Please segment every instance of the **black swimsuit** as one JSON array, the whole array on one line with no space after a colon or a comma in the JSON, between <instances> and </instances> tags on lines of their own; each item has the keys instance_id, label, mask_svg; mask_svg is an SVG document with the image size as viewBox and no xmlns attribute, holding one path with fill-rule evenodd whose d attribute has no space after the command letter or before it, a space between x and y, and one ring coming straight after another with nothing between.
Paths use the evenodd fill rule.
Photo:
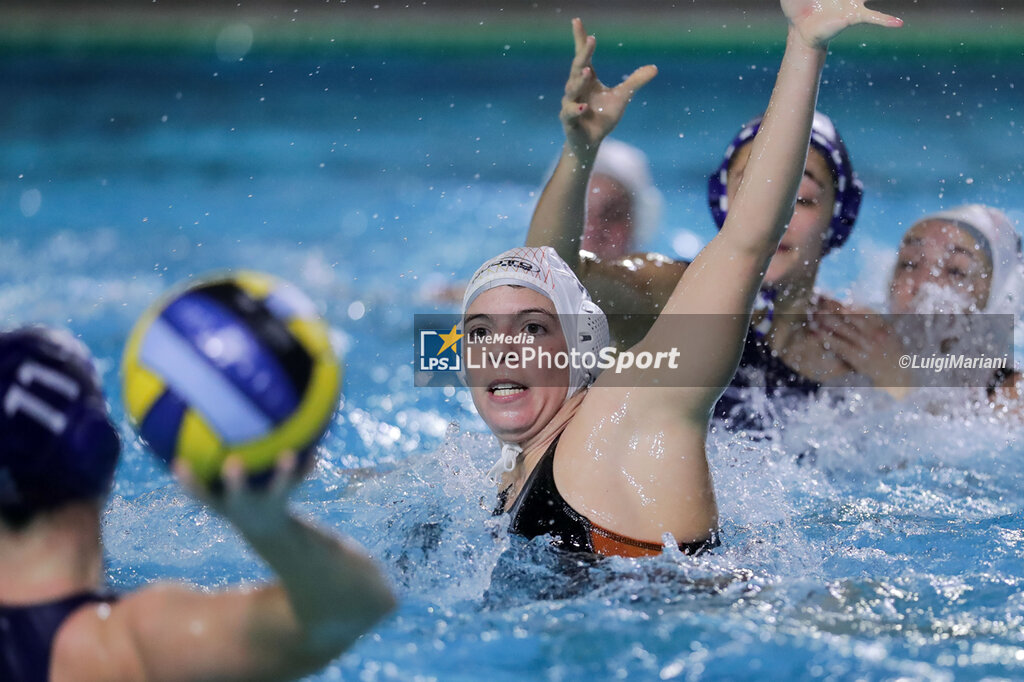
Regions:
<instances>
[{"instance_id":1,"label":"black swimsuit","mask_svg":"<svg viewBox=\"0 0 1024 682\"><path fill-rule=\"evenodd\" d=\"M611 556L647 556L661 553L663 546L659 543L646 542L623 536L598 526L572 508L558 491L553 474L553 461L560 435L554 440L535 467L522 490L509 511L511 518L509 531L531 538L543 535L551 535L555 546L574 552L587 552ZM717 546L719 542L715 534L704 542L680 544L680 550L690 554L697 554ZM508 488L500 493L495 515L502 514L507 502Z\"/></svg>"},{"instance_id":2,"label":"black swimsuit","mask_svg":"<svg viewBox=\"0 0 1024 682\"><path fill-rule=\"evenodd\" d=\"M804 377L785 364L771 349L766 339L760 338L752 328L748 330L738 368L731 382L715 406L713 417L729 430L766 431L770 426L769 416L755 406L751 398L752 388L763 388L766 399L772 403L780 401L791 401L815 395L821 387L820 383Z\"/></svg>"},{"instance_id":3,"label":"black swimsuit","mask_svg":"<svg viewBox=\"0 0 1024 682\"><path fill-rule=\"evenodd\" d=\"M751 328L747 333L738 368L731 381L714 408L714 419L730 431L744 430L758 432L765 432L771 427L770 416L756 406L751 395L753 388L763 388L767 406L778 403L790 403L816 395L822 387L820 383L802 376L783 362L771 349L766 339L762 338ZM994 396L998 388L1016 374L1013 369L1001 369L996 371L986 386L986 390L990 398Z\"/></svg>"},{"instance_id":4,"label":"black swimsuit","mask_svg":"<svg viewBox=\"0 0 1024 682\"><path fill-rule=\"evenodd\" d=\"M113 596L95 593L83 593L56 601L28 606L11 607L0 604L0 679L4 682L48 682L53 642L60 627L71 614L86 604L113 601Z\"/></svg>"}]
</instances>

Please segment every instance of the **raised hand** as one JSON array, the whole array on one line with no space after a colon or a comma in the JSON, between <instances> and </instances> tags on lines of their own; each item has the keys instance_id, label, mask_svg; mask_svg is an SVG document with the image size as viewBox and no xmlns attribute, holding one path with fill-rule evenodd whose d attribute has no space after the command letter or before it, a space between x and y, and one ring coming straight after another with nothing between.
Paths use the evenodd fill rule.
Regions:
<instances>
[{"instance_id":1,"label":"raised hand","mask_svg":"<svg viewBox=\"0 0 1024 682\"><path fill-rule=\"evenodd\" d=\"M187 463L182 459L176 459L173 467L175 475L190 494L219 512L244 533L251 531L271 532L283 526L288 520L287 504L290 493L302 474L297 465L298 459L293 453L284 453L278 459L270 481L257 486L250 483L241 460L238 456L228 456L222 465L220 478L224 488L216 494L200 484Z\"/></svg>"},{"instance_id":2,"label":"raised hand","mask_svg":"<svg viewBox=\"0 0 1024 682\"><path fill-rule=\"evenodd\" d=\"M791 25L809 46L818 48L823 47L833 38L848 27L864 23L893 28L902 26L902 20L896 17L868 9L864 6L865 0L781 0L781 7Z\"/></svg>"},{"instance_id":3,"label":"raised hand","mask_svg":"<svg viewBox=\"0 0 1024 682\"><path fill-rule=\"evenodd\" d=\"M613 88L608 88L596 76L591 61L596 45L596 37L587 35L580 19L576 18L572 22L575 50L575 55L565 89L560 116L570 147L577 153L596 153L597 144L616 127L633 94L651 80L657 73L657 68L651 64L638 68L622 82Z\"/></svg>"}]
</instances>

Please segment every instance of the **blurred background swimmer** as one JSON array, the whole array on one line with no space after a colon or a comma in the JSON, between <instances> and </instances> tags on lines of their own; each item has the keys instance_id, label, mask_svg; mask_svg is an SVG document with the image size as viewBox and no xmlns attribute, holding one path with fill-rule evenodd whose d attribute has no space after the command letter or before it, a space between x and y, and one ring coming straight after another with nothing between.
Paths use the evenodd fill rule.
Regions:
<instances>
[{"instance_id":1,"label":"blurred background swimmer","mask_svg":"<svg viewBox=\"0 0 1024 682\"><path fill-rule=\"evenodd\" d=\"M972 340L957 333L956 317L981 313L1011 316L1015 325L1024 307L1024 258L1019 234L1004 211L981 204L969 204L926 216L914 223L902 237L889 286L888 308L896 328L883 317L876 315L850 315L826 316L818 320L829 332L832 352L875 385L884 388L896 397L906 397L915 382L907 370L901 370L894 361L908 351L903 341L907 334L899 328L901 320L940 315L950 323L935 333L947 335L948 352L965 352ZM989 401L1003 407L1018 401L1021 374L1012 367L994 371L984 387Z\"/></svg>"},{"instance_id":2,"label":"blurred background swimmer","mask_svg":"<svg viewBox=\"0 0 1024 682\"><path fill-rule=\"evenodd\" d=\"M593 172L587 188L586 213L584 228L579 247L587 256L602 260L644 258L643 254L634 253L643 245L649 242L657 233L661 224L664 205L663 195L655 185L647 155L638 147L617 139L607 138L601 145L595 158ZM426 285L425 290L429 300L459 302L464 292L464 286L451 285L445 280L433 280ZM699 237L687 230L680 230L673 240L673 245L688 258L695 256L701 245Z\"/></svg>"},{"instance_id":3,"label":"blurred background swimmer","mask_svg":"<svg viewBox=\"0 0 1024 682\"><path fill-rule=\"evenodd\" d=\"M294 518L287 510L289 483L294 479L295 457L283 456L268 488L248 490L244 473L230 457L224 464L225 493L205 500L229 520L280 579L276 584L212 593L177 585L151 585L120 596L105 591L100 519L120 452L120 439L109 420L98 377L87 349L67 333L38 326L0 334L0 391L5 409L0 414L0 615L0 678L6 682L180 680L284 680L307 674L327 664L395 606L393 596L378 570L360 550ZM192 473L182 465L176 473L191 485Z\"/></svg>"},{"instance_id":4,"label":"blurred background swimmer","mask_svg":"<svg viewBox=\"0 0 1024 682\"><path fill-rule=\"evenodd\" d=\"M926 216L914 223L901 239L896 266L890 285L889 308L891 313L961 312L980 312L1019 315L1024 307L1024 261L1021 250L1021 238L1006 214L999 209L979 204L970 204ZM933 294L937 288L960 300L936 307Z\"/></svg>"},{"instance_id":5,"label":"blurred background swimmer","mask_svg":"<svg viewBox=\"0 0 1024 682\"><path fill-rule=\"evenodd\" d=\"M602 259L616 259L631 253L654 236L660 224L664 201L660 191L655 187L647 156L638 148L622 141L609 138L604 141L598 151L587 190L586 217L580 248Z\"/></svg>"}]
</instances>

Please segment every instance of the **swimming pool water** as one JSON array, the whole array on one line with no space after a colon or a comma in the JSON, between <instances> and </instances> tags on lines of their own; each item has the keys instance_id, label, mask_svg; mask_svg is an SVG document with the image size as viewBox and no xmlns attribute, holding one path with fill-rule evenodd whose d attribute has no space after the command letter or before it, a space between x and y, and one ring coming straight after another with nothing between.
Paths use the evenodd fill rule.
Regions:
<instances>
[{"instance_id":1,"label":"swimming pool water","mask_svg":"<svg viewBox=\"0 0 1024 682\"><path fill-rule=\"evenodd\" d=\"M556 116L568 56L508 52L462 55L339 51L332 54L261 54L230 63L187 54L4 54L0 61L0 140L6 153L0 156L0 313L6 325L35 321L70 326L95 350L127 445L104 526L111 586L124 590L163 576L218 586L253 579L251 557L222 522L186 498L126 429L115 368L126 332L140 312L171 283L219 267L265 269L296 282L320 304L346 354L345 401L321 448L317 473L294 497L298 512L356 538L380 561L403 598L399 612L314 679L819 679L1010 679L1024 677L1024 461L1019 428L977 413L944 418L864 392L839 408L823 400L797 410L780 440L754 442L712 433L709 450L726 540L715 556L575 564L538 542L506 537L483 475L497 451L463 393L413 388L409 363L413 314L439 309L429 292L471 273L483 256L521 242L538 187L562 140ZM990 202L1021 218L1021 134L1017 108L1021 55L886 55L851 51L831 56L819 107L837 120L868 193L852 241L822 266L823 287L877 304L899 235L920 214L967 201ZM597 54L597 71L609 80L651 60L661 74L634 102L617 135L646 149L666 201L666 228L651 246L670 253L673 233L688 228L706 242L714 233L704 200L705 180L735 130L765 105L779 56L628 53L613 48ZM811 447L814 461L793 459Z\"/></svg>"}]
</instances>

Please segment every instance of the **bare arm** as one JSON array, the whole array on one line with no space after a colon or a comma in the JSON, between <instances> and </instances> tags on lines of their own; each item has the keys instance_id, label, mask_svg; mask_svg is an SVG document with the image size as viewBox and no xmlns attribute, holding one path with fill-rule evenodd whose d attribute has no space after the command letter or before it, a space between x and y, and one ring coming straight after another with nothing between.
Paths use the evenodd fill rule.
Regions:
<instances>
[{"instance_id":1,"label":"bare arm","mask_svg":"<svg viewBox=\"0 0 1024 682\"><path fill-rule=\"evenodd\" d=\"M569 505L599 525L626 536L655 542L667 531L681 542L705 541L718 525L718 513L705 448L710 410L734 371L747 327L754 297L791 214L800 177L803 172L820 73L823 66L827 41L845 26L865 22L898 25L898 21L864 11L861 0L781 0L790 25L787 47L769 106L738 193L722 231L686 269L654 325L635 350L657 353L677 348L682 356L675 369L631 370L618 376L605 369L563 434L554 464L555 481Z\"/></svg>"},{"instance_id":2,"label":"bare arm","mask_svg":"<svg viewBox=\"0 0 1024 682\"><path fill-rule=\"evenodd\" d=\"M845 28L862 22L897 27L900 20L864 8L862 0L781 0L789 25L786 48L774 89L758 135L754 139L749 163L723 228L688 267L641 347L664 350L680 343L680 325L686 325L685 319L668 316L697 316L684 334L687 356L701 358L701 363L684 363L685 380L676 383L694 387L677 393L686 414L696 421L705 422L713 405L735 370L755 296L761 284L764 273L791 216L797 190L806 159L811 124L828 41Z\"/></svg>"},{"instance_id":3,"label":"bare arm","mask_svg":"<svg viewBox=\"0 0 1024 682\"><path fill-rule=\"evenodd\" d=\"M79 610L60 632L54 655L54 680L153 680L171 682L199 680L249 681L293 679L313 672L332 660L395 606L394 597L379 571L359 549L291 517L285 509L286 492L281 489L263 494L236 488L215 504L277 575L277 584L210 594L178 586L158 586L144 589L117 602L104 619L101 608ZM58 673L72 671L62 679Z\"/></svg>"},{"instance_id":4,"label":"bare arm","mask_svg":"<svg viewBox=\"0 0 1024 682\"><path fill-rule=\"evenodd\" d=\"M587 36L581 21L577 18L572 21L575 53L562 102L560 117L567 138L554 173L542 193L532 218L525 246L551 246L575 271L579 264L579 245L585 219L586 189L600 143L616 126L634 93L656 75L657 69L651 65L640 67L615 88L607 88L595 75L592 63L596 42L595 36Z\"/></svg>"}]
</instances>

